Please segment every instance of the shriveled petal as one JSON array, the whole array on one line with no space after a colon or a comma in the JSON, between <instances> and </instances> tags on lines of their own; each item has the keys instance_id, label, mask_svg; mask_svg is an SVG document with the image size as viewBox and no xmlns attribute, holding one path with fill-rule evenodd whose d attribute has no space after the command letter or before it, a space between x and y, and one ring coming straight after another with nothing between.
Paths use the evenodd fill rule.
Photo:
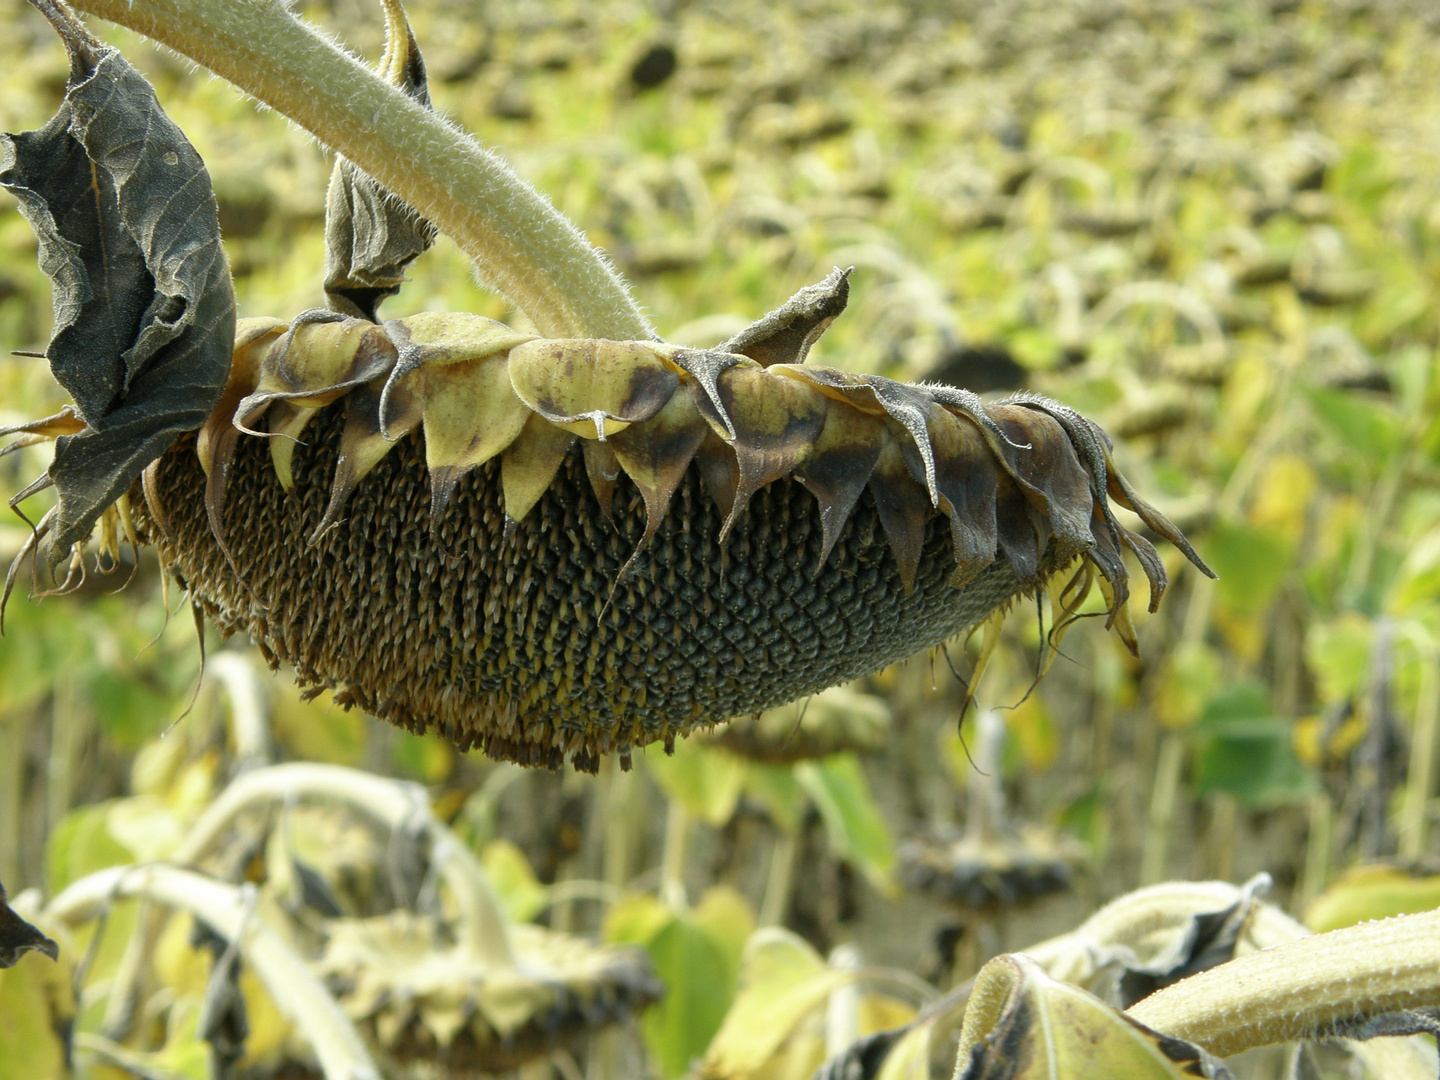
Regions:
<instances>
[{"instance_id":1,"label":"shriveled petal","mask_svg":"<svg viewBox=\"0 0 1440 1080\"><path fill-rule=\"evenodd\" d=\"M669 360L692 379L701 392L696 398L702 412L721 437L730 440L735 438L735 430L722 401L718 386L720 374L737 366L760 367L753 360L737 355L714 350L696 350L684 349L676 352Z\"/></svg>"},{"instance_id":2,"label":"shriveled petal","mask_svg":"<svg viewBox=\"0 0 1440 1080\"><path fill-rule=\"evenodd\" d=\"M819 505L822 528L822 550L819 566L823 566L840 535L856 503L867 484L879 458L885 435L884 424L856 409L837 405L827 409L822 427L815 439L811 453L797 468L794 475L815 497Z\"/></svg>"},{"instance_id":3,"label":"shriveled petal","mask_svg":"<svg viewBox=\"0 0 1440 1080\"><path fill-rule=\"evenodd\" d=\"M348 390L391 371L398 354L382 328L364 320L341 316L323 309L313 309L299 315L284 334L274 341L261 357L259 377L254 390L236 405L233 415L235 425L250 434L264 435L249 428L274 400L287 400L304 407L321 407L337 399Z\"/></svg>"},{"instance_id":4,"label":"shriveled petal","mask_svg":"<svg viewBox=\"0 0 1440 1080\"><path fill-rule=\"evenodd\" d=\"M424 372L423 383L413 389L420 399L432 497L431 512L433 528L460 479L471 470L500 453L518 437L532 413L512 391L504 354L475 360L459 361ZM406 410L400 409L393 383L386 383L391 399L385 403L396 423ZM395 435L382 424L381 431L387 438Z\"/></svg>"},{"instance_id":5,"label":"shriveled petal","mask_svg":"<svg viewBox=\"0 0 1440 1080\"><path fill-rule=\"evenodd\" d=\"M507 517L514 522L521 522L550 486L576 436L572 432L552 424L541 416L532 413L518 437L503 453L501 459L501 481Z\"/></svg>"},{"instance_id":6,"label":"shriveled petal","mask_svg":"<svg viewBox=\"0 0 1440 1080\"><path fill-rule=\"evenodd\" d=\"M826 398L811 386L796 379L773 376L759 366L734 366L724 372L717 383L724 412L730 419L735 436L732 445L737 467L736 487L720 538L723 543L753 494L766 484L787 476L809 455L824 423L827 407ZM707 409L703 398L699 404L703 414Z\"/></svg>"},{"instance_id":7,"label":"shriveled petal","mask_svg":"<svg viewBox=\"0 0 1440 1080\"><path fill-rule=\"evenodd\" d=\"M617 435L610 444L621 467L636 485L645 501L647 513L646 540L653 536L663 519L671 499L702 442L710 430L689 393L676 393L661 411L644 424L633 425Z\"/></svg>"},{"instance_id":8,"label":"shriveled petal","mask_svg":"<svg viewBox=\"0 0 1440 1080\"><path fill-rule=\"evenodd\" d=\"M952 587L962 587L995 559L998 541L996 518L997 464L978 428L974 424L958 418L941 406L932 404L927 429L932 453L933 483L940 496L940 505L950 522L955 568L949 580ZM916 445L901 439L900 444L912 473L919 479L925 476Z\"/></svg>"},{"instance_id":9,"label":"shriveled petal","mask_svg":"<svg viewBox=\"0 0 1440 1080\"><path fill-rule=\"evenodd\" d=\"M924 543L925 526L931 514L931 506L924 489L912 479L904 460L899 441L888 432L869 482L869 489L874 500L879 518L895 558L902 585L907 595L912 592Z\"/></svg>"},{"instance_id":10,"label":"shriveled petal","mask_svg":"<svg viewBox=\"0 0 1440 1080\"><path fill-rule=\"evenodd\" d=\"M612 516L614 491L622 470L621 466L611 443L586 438L582 444L582 448L587 476L604 516L608 521Z\"/></svg>"},{"instance_id":11,"label":"shriveled petal","mask_svg":"<svg viewBox=\"0 0 1440 1080\"><path fill-rule=\"evenodd\" d=\"M848 304L849 278L854 268L841 269L837 267L822 281L801 289L782 305L719 346L720 352L744 355L767 367L773 364L803 364L811 347Z\"/></svg>"},{"instance_id":12,"label":"shriveled petal","mask_svg":"<svg viewBox=\"0 0 1440 1080\"><path fill-rule=\"evenodd\" d=\"M1047 530L1044 539L1055 544L1054 558L1056 565L1064 565L1091 546L1090 521L1093 495L1089 479L1066 432L1052 416L1035 408L1012 405L989 406L990 414L1007 436L1003 459L1010 473L1037 511Z\"/></svg>"},{"instance_id":13,"label":"shriveled petal","mask_svg":"<svg viewBox=\"0 0 1440 1080\"><path fill-rule=\"evenodd\" d=\"M384 381L377 379L351 392L345 399L346 419L341 435L338 457L327 507L321 521L312 532L308 542L314 544L339 517L356 486L386 455L395 445L395 440L385 438L379 428L379 403ZM421 416L418 397L407 389L401 391L396 402L403 407L391 432L398 438L418 426Z\"/></svg>"},{"instance_id":14,"label":"shriveled petal","mask_svg":"<svg viewBox=\"0 0 1440 1080\"><path fill-rule=\"evenodd\" d=\"M296 405L288 401L277 401L267 409L269 444L273 468L282 487L287 493L293 491L293 456L301 434L318 410Z\"/></svg>"}]
</instances>

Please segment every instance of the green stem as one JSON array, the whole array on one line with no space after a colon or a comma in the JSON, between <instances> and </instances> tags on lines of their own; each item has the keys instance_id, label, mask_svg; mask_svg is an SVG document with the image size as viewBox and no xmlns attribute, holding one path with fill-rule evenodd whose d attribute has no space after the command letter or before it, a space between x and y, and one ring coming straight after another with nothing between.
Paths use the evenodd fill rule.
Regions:
<instances>
[{"instance_id":1,"label":"green stem","mask_svg":"<svg viewBox=\"0 0 1440 1080\"><path fill-rule=\"evenodd\" d=\"M660 898L677 911L683 911L688 905L684 879L684 872L690 822L690 817L685 807L679 800L671 799L668 805L665 836L663 846L660 885Z\"/></svg>"},{"instance_id":2,"label":"green stem","mask_svg":"<svg viewBox=\"0 0 1440 1080\"><path fill-rule=\"evenodd\" d=\"M1168 729L1162 739L1155 772L1156 777L1147 819L1140 873L1141 885L1154 885L1165 879L1166 861L1170 848L1170 832L1174 817L1186 749L1186 734Z\"/></svg>"},{"instance_id":3,"label":"green stem","mask_svg":"<svg viewBox=\"0 0 1440 1080\"><path fill-rule=\"evenodd\" d=\"M29 710L22 710L0 719L0 745L6 748L5 754L0 754L0 882L9 882L16 892L20 883L21 835L21 822L24 804L24 773L29 730L31 719Z\"/></svg>"},{"instance_id":4,"label":"green stem","mask_svg":"<svg viewBox=\"0 0 1440 1080\"><path fill-rule=\"evenodd\" d=\"M1333 1033L1339 1024L1357 1024L1398 1011L1440 1006L1440 910L1370 922L1282 944L1232 960L1156 992L1130 1008L1129 1015L1157 1031L1193 1042L1220 1056L1230 1056L1254 1047Z\"/></svg>"},{"instance_id":5,"label":"green stem","mask_svg":"<svg viewBox=\"0 0 1440 1080\"><path fill-rule=\"evenodd\" d=\"M1296 910L1302 913L1313 900L1323 892L1329 882L1334 829L1334 809L1329 795L1322 790L1311 797L1308 808L1308 834L1305 858Z\"/></svg>"},{"instance_id":6,"label":"green stem","mask_svg":"<svg viewBox=\"0 0 1440 1080\"><path fill-rule=\"evenodd\" d=\"M1405 795L1399 815L1399 856L1404 860L1418 861L1426 851L1430 793L1434 789L1437 746L1440 742L1440 654L1433 639L1418 624L1407 627L1409 635L1417 638L1415 643L1419 652L1420 679L1417 695L1417 708Z\"/></svg>"},{"instance_id":7,"label":"green stem","mask_svg":"<svg viewBox=\"0 0 1440 1080\"><path fill-rule=\"evenodd\" d=\"M476 260L481 279L525 310L542 335L554 337L590 336L628 340L654 337L647 320L610 263L551 203L521 179L499 157L422 106L292 15L279 0L77 0L76 7L142 34L207 67L316 136L422 214Z\"/></svg>"},{"instance_id":8,"label":"green stem","mask_svg":"<svg viewBox=\"0 0 1440 1080\"><path fill-rule=\"evenodd\" d=\"M782 925L789 908L798 843L796 834L782 829L776 835L772 849L770 863L758 921L761 927Z\"/></svg>"}]
</instances>

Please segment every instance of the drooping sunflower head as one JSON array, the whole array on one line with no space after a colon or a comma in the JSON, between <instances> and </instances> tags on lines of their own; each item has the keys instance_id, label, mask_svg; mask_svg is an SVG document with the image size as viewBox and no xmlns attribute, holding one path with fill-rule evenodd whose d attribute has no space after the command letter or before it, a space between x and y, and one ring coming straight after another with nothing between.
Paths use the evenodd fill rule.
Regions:
<instances>
[{"instance_id":1,"label":"drooping sunflower head","mask_svg":"<svg viewBox=\"0 0 1440 1080\"><path fill-rule=\"evenodd\" d=\"M689 349L644 337L648 326L605 264L525 189L510 191L596 272L565 293L556 266L531 266L555 325L584 325L592 337L533 336L481 317L452 312L378 322L376 311L435 230L347 160L337 163L327 213L329 309L237 323L204 166L136 72L57 7L55 22L75 61L63 106L39 137L3 135L7 164L0 181L19 194L56 266L57 310L67 316L46 354L76 407L7 433L60 440L47 477L59 494L23 556L50 536L49 562L78 564L78 544L96 526L112 554L122 536L157 545L163 561L225 633L246 630L273 664L290 663L302 685L401 725L523 763L595 769L600 753L619 754L844 683L999 618L1018 597L1052 592L1057 629L1072 618L1094 583L1105 593L1109 622L1133 649L1124 547L1140 561L1158 603L1166 571L1150 543L1115 520L1112 498L1205 569L1180 533L1116 472L1104 432L1059 403L1024 394L991 405L955 387L907 383L806 364L811 346L846 305L849 273L837 271L715 349ZM397 2L389 1L386 76L414 102L425 103L424 68ZM120 153L132 128L185 164L187 201ZM90 220L65 218L71 187L94 179L115 200L99 236ZM126 319L107 337L131 349L92 348L80 324L112 316L123 299ZM85 277L119 248L138 271L120 281ZM620 293L608 315L570 318L592 291ZM115 112L106 124L80 122L102 108ZM524 260L503 245L491 260Z\"/></svg>"},{"instance_id":2,"label":"drooping sunflower head","mask_svg":"<svg viewBox=\"0 0 1440 1080\"><path fill-rule=\"evenodd\" d=\"M272 662L292 664L301 683L414 730L433 728L460 745L529 764L595 766L598 755L676 738L693 728L770 708L873 671L991 620L1019 598L1049 588L1064 619L1092 580L1106 593L1110 622L1133 647L1123 547L1137 555L1158 603L1166 572L1150 543L1115 520L1108 496L1194 557L1183 537L1116 472L1102 431L1062 405L1027 395L988 405L966 392L805 365L805 351L844 299L840 272L779 312L718 350L691 350L655 341L545 340L470 314L429 314L378 324L328 313L241 322L228 384L211 420L148 467L129 509L138 539L157 544L166 563L223 631L247 630ZM817 318L816 291L831 299Z\"/></svg>"}]
</instances>

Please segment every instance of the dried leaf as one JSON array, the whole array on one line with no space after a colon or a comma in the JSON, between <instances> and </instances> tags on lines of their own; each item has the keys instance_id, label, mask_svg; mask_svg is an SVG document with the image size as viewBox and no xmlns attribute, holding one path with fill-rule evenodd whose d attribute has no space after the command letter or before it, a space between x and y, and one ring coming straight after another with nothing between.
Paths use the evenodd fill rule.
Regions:
<instances>
[{"instance_id":1,"label":"dried leaf","mask_svg":"<svg viewBox=\"0 0 1440 1080\"><path fill-rule=\"evenodd\" d=\"M0 882L0 969L13 967L24 952L34 950L44 953L53 960L58 959L59 947L56 942L49 938L23 919L10 908L4 885Z\"/></svg>"},{"instance_id":2,"label":"dried leaf","mask_svg":"<svg viewBox=\"0 0 1440 1080\"><path fill-rule=\"evenodd\" d=\"M1124 1077L1128 1080L1180 1080L1186 1076L1225 1080L1232 1076L1225 1066L1195 1045L1154 1032L1079 988L1051 978L1031 957L1020 954L999 956L981 969L966 1011L956 1071L957 1080L1088 1080L1099 1077Z\"/></svg>"},{"instance_id":3,"label":"dried leaf","mask_svg":"<svg viewBox=\"0 0 1440 1080\"><path fill-rule=\"evenodd\" d=\"M203 425L222 393L230 364L235 322L233 293L220 239L215 198L200 156L159 107L149 83L114 50L92 37L65 7L42 6L64 41L71 58L71 73L61 107L41 130L0 136L0 184L15 195L38 237L40 266L52 280L55 332L46 351L53 374L72 396L89 431L59 438L50 472L60 499L47 554L53 567L90 531L102 511L128 490L134 479L182 433Z\"/></svg>"},{"instance_id":4,"label":"dried leaf","mask_svg":"<svg viewBox=\"0 0 1440 1080\"><path fill-rule=\"evenodd\" d=\"M837 267L821 282L802 288L785 303L718 347L719 352L744 355L767 367L776 363L802 364L812 346L847 305L849 292L849 277L854 268L841 269Z\"/></svg>"},{"instance_id":5,"label":"dried leaf","mask_svg":"<svg viewBox=\"0 0 1440 1080\"><path fill-rule=\"evenodd\" d=\"M433 244L437 232L434 226L345 158L337 159L327 195L325 234L327 252L325 290L333 310L378 323L377 305L400 290L406 267ZM424 62L399 0L384 0L387 38L379 74L428 109L431 105Z\"/></svg>"}]
</instances>

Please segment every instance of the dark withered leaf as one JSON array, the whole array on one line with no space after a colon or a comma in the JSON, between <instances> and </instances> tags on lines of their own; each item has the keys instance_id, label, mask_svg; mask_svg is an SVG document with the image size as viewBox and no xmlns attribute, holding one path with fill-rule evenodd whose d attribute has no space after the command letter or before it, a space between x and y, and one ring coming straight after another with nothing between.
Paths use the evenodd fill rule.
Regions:
<instances>
[{"instance_id":1,"label":"dark withered leaf","mask_svg":"<svg viewBox=\"0 0 1440 1080\"><path fill-rule=\"evenodd\" d=\"M1118 1008L1125 1009L1160 989L1234 958L1236 945L1259 895L1266 893L1272 884L1269 875L1259 874L1248 881L1234 904L1220 910L1192 915L1183 931L1171 947L1146 964L1133 963L1123 965L1113 997Z\"/></svg>"},{"instance_id":2,"label":"dark withered leaf","mask_svg":"<svg viewBox=\"0 0 1440 1080\"><path fill-rule=\"evenodd\" d=\"M62 37L71 56L71 74L61 106L43 129L17 134L0 133L0 184L16 196L39 241L39 264L52 282L55 332L45 353L55 377L72 396L88 430L59 439L50 472L59 496L48 552L53 566L90 531L102 510L126 492L139 473L182 433L199 427L217 403L227 378L234 335L234 298L220 239L215 197L200 156L162 111L149 84L119 53L90 36L66 9L47 2L41 6Z\"/></svg>"},{"instance_id":3,"label":"dark withered leaf","mask_svg":"<svg viewBox=\"0 0 1440 1080\"><path fill-rule=\"evenodd\" d=\"M9 907L7 893L0 882L0 969L11 968L25 951L34 950L44 953L53 960L58 959L59 948L56 942L49 938L23 919Z\"/></svg>"},{"instance_id":4,"label":"dark withered leaf","mask_svg":"<svg viewBox=\"0 0 1440 1080\"><path fill-rule=\"evenodd\" d=\"M848 304L849 278L854 268L841 269L837 267L822 281L801 289L779 308L769 313L717 347L717 351L744 355L767 367L777 363L803 364L810 348Z\"/></svg>"},{"instance_id":5,"label":"dark withered leaf","mask_svg":"<svg viewBox=\"0 0 1440 1080\"><path fill-rule=\"evenodd\" d=\"M327 195L325 235L327 249L325 287L330 308L347 315L377 321L378 304L401 289L406 267L431 246L437 234L434 226L345 158L336 161ZM380 73L422 105L431 106L423 58L398 0L385 0L387 42Z\"/></svg>"}]
</instances>

